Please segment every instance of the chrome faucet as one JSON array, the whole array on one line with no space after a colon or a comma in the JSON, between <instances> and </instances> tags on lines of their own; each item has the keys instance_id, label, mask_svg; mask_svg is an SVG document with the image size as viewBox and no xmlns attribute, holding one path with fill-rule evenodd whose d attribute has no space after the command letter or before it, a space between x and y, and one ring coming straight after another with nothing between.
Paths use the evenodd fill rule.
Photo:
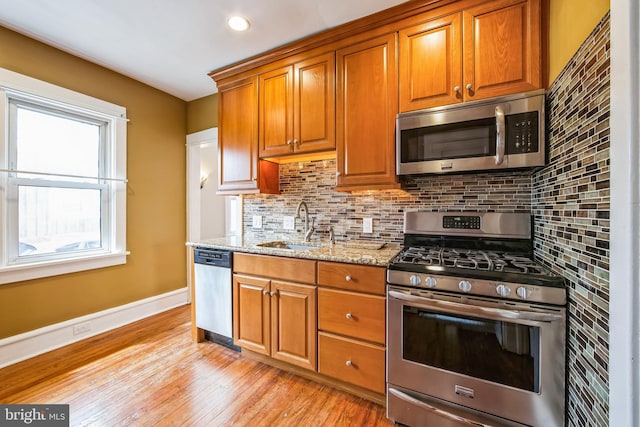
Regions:
<instances>
[{"instance_id":1,"label":"chrome faucet","mask_svg":"<svg viewBox=\"0 0 640 427\"><path fill-rule=\"evenodd\" d=\"M335 242L335 235L333 226L329 226L328 230L329 236L329 241L330 245L333 245Z\"/></svg>"},{"instance_id":2,"label":"chrome faucet","mask_svg":"<svg viewBox=\"0 0 640 427\"><path fill-rule=\"evenodd\" d=\"M301 209L304 209L305 214L304 219L304 224L305 242L309 242L312 234L315 230L314 224L315 222L314 218L311 219L311 225L309 228L309 212L307 204L302 200L298 205L296 211L296 218L301 218Z\"/></svg>"}]
</instances>

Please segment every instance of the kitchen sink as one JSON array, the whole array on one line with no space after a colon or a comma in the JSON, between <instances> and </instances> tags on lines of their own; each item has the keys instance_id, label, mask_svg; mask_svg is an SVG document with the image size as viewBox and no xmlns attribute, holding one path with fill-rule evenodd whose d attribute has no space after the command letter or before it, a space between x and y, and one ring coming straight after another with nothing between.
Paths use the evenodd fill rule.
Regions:
<instances>
[{"instance_id":1,"label":"kitchen sink","mask_svg":"<svg viewBox=\"0 0 640 427\"><path fill-rule=\"evenodd\" d=\"M293 243L281 241L272 241L258 244L255 246L266 248L283 249L287 250L300 251L305 251L315 249L319 247L319 246L310 245Z\"/></svg>"}]
</instances>

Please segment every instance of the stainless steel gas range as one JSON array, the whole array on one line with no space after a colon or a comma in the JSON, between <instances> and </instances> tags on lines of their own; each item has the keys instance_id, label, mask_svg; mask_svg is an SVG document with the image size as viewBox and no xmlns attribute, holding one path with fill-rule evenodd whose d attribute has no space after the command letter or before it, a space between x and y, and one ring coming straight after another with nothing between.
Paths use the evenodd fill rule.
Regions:
<instances>
[{"instance_id":1,"label":"stainless steel gas range","mask_svg":"<svg viewBox=\"0 0 640 427\"><path fill-rule=\"evenodd\" d=\"M527 214L503 213L458 213L406 212L404 228L404 248L392 261L387 270L387 416L395 422L412 426L563 426L565 419L566 290L564 280L533 261L531 216Z\"/></svg>"}]
</instances>

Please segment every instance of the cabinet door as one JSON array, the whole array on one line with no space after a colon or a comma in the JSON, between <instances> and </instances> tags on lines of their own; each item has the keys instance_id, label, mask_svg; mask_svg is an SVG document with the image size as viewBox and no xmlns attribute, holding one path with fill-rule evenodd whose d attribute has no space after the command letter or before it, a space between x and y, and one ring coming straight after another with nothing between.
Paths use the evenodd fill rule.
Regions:
<instances>
[{"instance_id":1,"label":"cabinet door","mask_svg":"<svg viewBox=\"0 0 640 427\"><path fill-rule=\"evenodd\" d=\"M542 86L541 61L540 0L519 1L513 0L498 0L483 3L478 6L463 11L464 39L464 86L465 99L478 99L537 89Z\"/></svg>"},{"instance_id":2,"label":"cabinet door","mask_svg":"<svg viewBox=\"0 0 640 427\"><path fill-rule=\"evenodd\" d=\"M237 345L265 355L270 355L271 340L269 280L236 274L233 278L234 293L233 291L234 343Z\"/></svg>"},{"instance_id":3,"label":"cabinet door","mask_svg":"<svg viewBox=\"0 0 640 427\"><path fill-rule=\"evenodd\" d=\"M259 135L260 157L266 157L293 153L293 71L291 66L288 66L260 75L259 80L260 93L259 98Z\"/></svg>"},{"instance_id":4,"label":"cabinet door","mask_svg":"<svg viewBox=\"0 0 640 427\"><path fill-rule=\"evenodd\" d=\"M221 193L228 192L244 192L244 190L250 190L258 191L258 151L257 147L258 139L258 120L257 107L258 91L257 78L253 77L239 81L220 90L219 99L219 182L218 189Z\"/></svg>"},{"instance_id":5,"label":"cabinet door","mask_svg":"<svg viewBox=\"0 0 640 427\"><path fill-rule=\"evenodd\" d=\"M462 21L460 12L452 15L421 24L399 31L399 60L400 80L399 85L400 111L403 112L460 102L462 101Z\"/></svg>"},{"instance_id":6,"label":"cabinet door","mask_svg":"<svg viewBox=\"0 0 640 427\"><path fill-rule=\"evenodd\" d=\"M303 61L294 65L295 84L294 103L294 149L296 153L330 150L335 149L335 54L333 52Z\"/></svg>"},{"instance_id":7,"label":"cabinet door","mask_svg":"<svg viewBox=\"0 0 640 427\"><path fill-rule=\"evenodd\" d=\"M271 281L271 303L272 337L271 357L311 370L316 371L316 333L317 329L316 310L316 287L312 286L275 281Z\"/></svg>"},{"instance_id":8,"label":"cabinet door","mask_svg":"<svg viewBox=\"0 0 640 427\"><path fill-rule=\"evenodd\" d=\"M398 109L398 90L396 48L396 33L376 38L336 51L338 85L337 90L336 137L337 159L337 190L379 189L397 187L395 168L395 120Z\"/></svg>"}]
</instances>

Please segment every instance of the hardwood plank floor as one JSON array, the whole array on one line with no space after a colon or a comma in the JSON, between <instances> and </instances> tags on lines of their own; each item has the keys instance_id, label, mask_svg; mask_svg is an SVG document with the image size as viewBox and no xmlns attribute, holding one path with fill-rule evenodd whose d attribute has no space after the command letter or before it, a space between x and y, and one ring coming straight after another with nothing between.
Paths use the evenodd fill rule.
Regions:
<instances>
[{"instance_id":1,"label":"hardwood plank floor","mask_svg":"<svg viewBox=\"0 0 640 427\"><path fill-rule=\"evenodd\" d=\"M327 386L316 383L245 357L239 353L209 342L196 344L191 341L189 306L184 306L19 363L0 370L0 403L70 404L70 423L74 426L325 426L394 426L385 416L385 409L379 405Z\"/></svg>"}]
</instances>

